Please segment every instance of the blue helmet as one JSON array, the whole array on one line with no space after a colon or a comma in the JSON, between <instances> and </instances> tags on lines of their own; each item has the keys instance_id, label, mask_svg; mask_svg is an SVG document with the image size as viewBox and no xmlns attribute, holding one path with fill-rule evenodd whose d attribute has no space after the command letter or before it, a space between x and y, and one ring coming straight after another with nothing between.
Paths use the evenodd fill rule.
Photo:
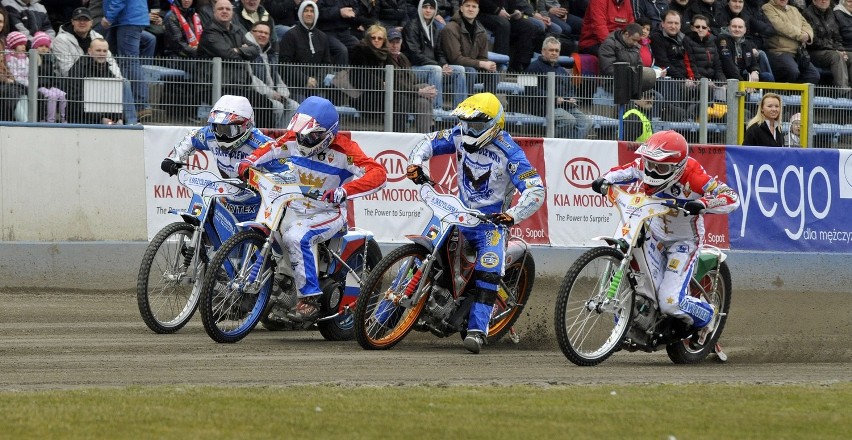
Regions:
<instances>
[{"instance_id":1,"label":"blue helmet","mask_svg":"<svg viewBox=\"0 0 852 440\"><path fill-rule=\"evenodd\" d=\"M295 133L298 147L303 157L310 157L326 150L335 138L339 128L339 115L333 104L325 98L313 96L304 100L297 109L287 128Z\"/></svg>"}]
</instances>

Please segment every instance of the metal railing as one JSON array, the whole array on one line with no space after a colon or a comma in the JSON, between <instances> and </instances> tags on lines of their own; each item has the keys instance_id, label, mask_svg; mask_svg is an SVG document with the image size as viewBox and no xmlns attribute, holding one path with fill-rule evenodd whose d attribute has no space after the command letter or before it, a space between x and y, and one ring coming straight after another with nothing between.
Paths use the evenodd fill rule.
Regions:
<instances>
[{"instance_id":1,"label":"metal railing","mask_svg":"<svg viewBox=\"0 0 852 440\"><path fill-rule=\"evenodd\" d=\"M97 71L69 78L68 72L39 76L39 59L31 49L29 61L29 90L25 96L0 95L0 121L46 122L51 99L39 87L54 87L64 91L67 104L65 120L70 123L100 123L106 121L167 125L204 125L211 106L223 93L247 96L255 107L258 127L284 128L301 99L315 94L330 99L338 108L344 129L405 132L422 132L450 127L458 121L450 114L455 105L468 94L485 90L497 93L506 109L506 129L515 136L536 136L616 140L619 136L619 116L626 108L613 104L613 78L598 76L541 76L533 74L467 72L461 76L443 75L440 84L431 83L443 92L440 100L419 90L431 80L426 73L416 70L352 66L280 64L270 65L274 81L263 83L264 71L262 64L204 59L142 58L137 65L116 56L112 62L125 78L121 83L97 78ZM663 78L657 80L650 116L654 130L671 129L681 132L692 143L736 144L744 126L737 125L753 116L761 90L743 91L736 80L714 84L705 79L695 83ZM810 105L802 111L802 90L779 90L775 84L747 83L748 88L765 86L783 96L784 131L788 130L790 115L802 113L803 132L808 147L852 148L852 96L846 96L833 87L809 86ZM66 67L74 64L76 57L57 63Z\"/></svg>"}]
</instances>

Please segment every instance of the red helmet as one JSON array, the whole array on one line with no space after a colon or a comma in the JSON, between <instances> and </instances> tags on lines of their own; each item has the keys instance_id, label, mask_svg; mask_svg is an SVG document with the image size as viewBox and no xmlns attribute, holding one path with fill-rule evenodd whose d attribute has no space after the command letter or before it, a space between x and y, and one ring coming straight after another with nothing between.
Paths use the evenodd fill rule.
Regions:
<instances>
[{"instance_id":1,"label":"red helmet","mask_svg":"<svg viewBox=\"0 0 852 440\"><path fill-rule=\"evenodd\" d=\"M643 159L643 180L648 186L659 188L665 186L679 178L683 174L688 158L688 146L684 137L675 131L669 130L655 133L636 151Z\"/></svg>"}]
</instances>

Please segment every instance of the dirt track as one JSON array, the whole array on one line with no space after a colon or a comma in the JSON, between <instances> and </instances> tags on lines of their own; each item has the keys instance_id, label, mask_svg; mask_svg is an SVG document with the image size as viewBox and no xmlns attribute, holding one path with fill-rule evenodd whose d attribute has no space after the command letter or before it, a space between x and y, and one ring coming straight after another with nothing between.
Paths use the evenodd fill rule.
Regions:
<instances>
[{"instance_id":1,"label":"dirt track","mask_svg":"<svg viewBox=\"0 0 852 440\"><path fill-rule=\"evenodd\" d=\"M490 345L478 356L467 354L457 337L439 339L427 334L413 334L391 351L365 352L354 342L325 342L317 332L269 332L259 328L238 344L223 345L212 342L205 333L197 315L186 328L173 335L157 335L148 330L139 317L134 292L0 292L0 390L20 390L179 384L244 386L325 383L380 385L441 384L562 384L684 382L736 383L826 383L852 380L852 293L750 292L734 290L731 313L722 342L730 359L726 365L710 360L699 366L674 366L663 352L650 354L620 352L598 367L581 369L568 362L556 346L552 328L552 313L557 280L539 280L527 309L516 327L523 338L518 346L506 341Z\"/></svg>"}]
</instances>

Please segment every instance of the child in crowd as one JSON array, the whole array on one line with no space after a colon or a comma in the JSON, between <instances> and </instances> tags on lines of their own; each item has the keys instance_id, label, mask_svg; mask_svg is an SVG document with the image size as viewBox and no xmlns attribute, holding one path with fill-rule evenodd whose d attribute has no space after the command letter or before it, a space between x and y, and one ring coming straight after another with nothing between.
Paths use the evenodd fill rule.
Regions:
<instances>
[{"instance_id":1,"label":"child in crowd","mask_svg":"<svg viewBox=\"0 0 852 440\"><path fill-rule=\"evenodd\" d=\"M57 122L57 108L58 112L59 122L66 123L66 110L67 104L66 93L60 86L60 80L56 61L54 56L51 51L52 40L49 35L43 32L36 32L33 37L32 43L32 47L38 51L38 92L48 100L46 108L46 122L51 123Z\"/></svg>"},{"instance_id":2,"label":"child in crowd","mask_svg":"<svg viewBox=\"0 0 852 440\"><path fill-rule=\"evenodd\" d=\"M59 111L60 122L66 122L66 93L56 86L56 76L55 63L50 52L51 39L45 32L36 32L33 36L32 46L38 51L38 80L39 86L38 90L41 95L48 99L46 110L46 121L50 123L56 123L57 107ZM23 33L15 31L9 33L6 39L6 45L8 49L6 56L6 63L16 82L25 87L29 87L29 62L27 50L29 42Z\"/></svg>"}]
</instances>

